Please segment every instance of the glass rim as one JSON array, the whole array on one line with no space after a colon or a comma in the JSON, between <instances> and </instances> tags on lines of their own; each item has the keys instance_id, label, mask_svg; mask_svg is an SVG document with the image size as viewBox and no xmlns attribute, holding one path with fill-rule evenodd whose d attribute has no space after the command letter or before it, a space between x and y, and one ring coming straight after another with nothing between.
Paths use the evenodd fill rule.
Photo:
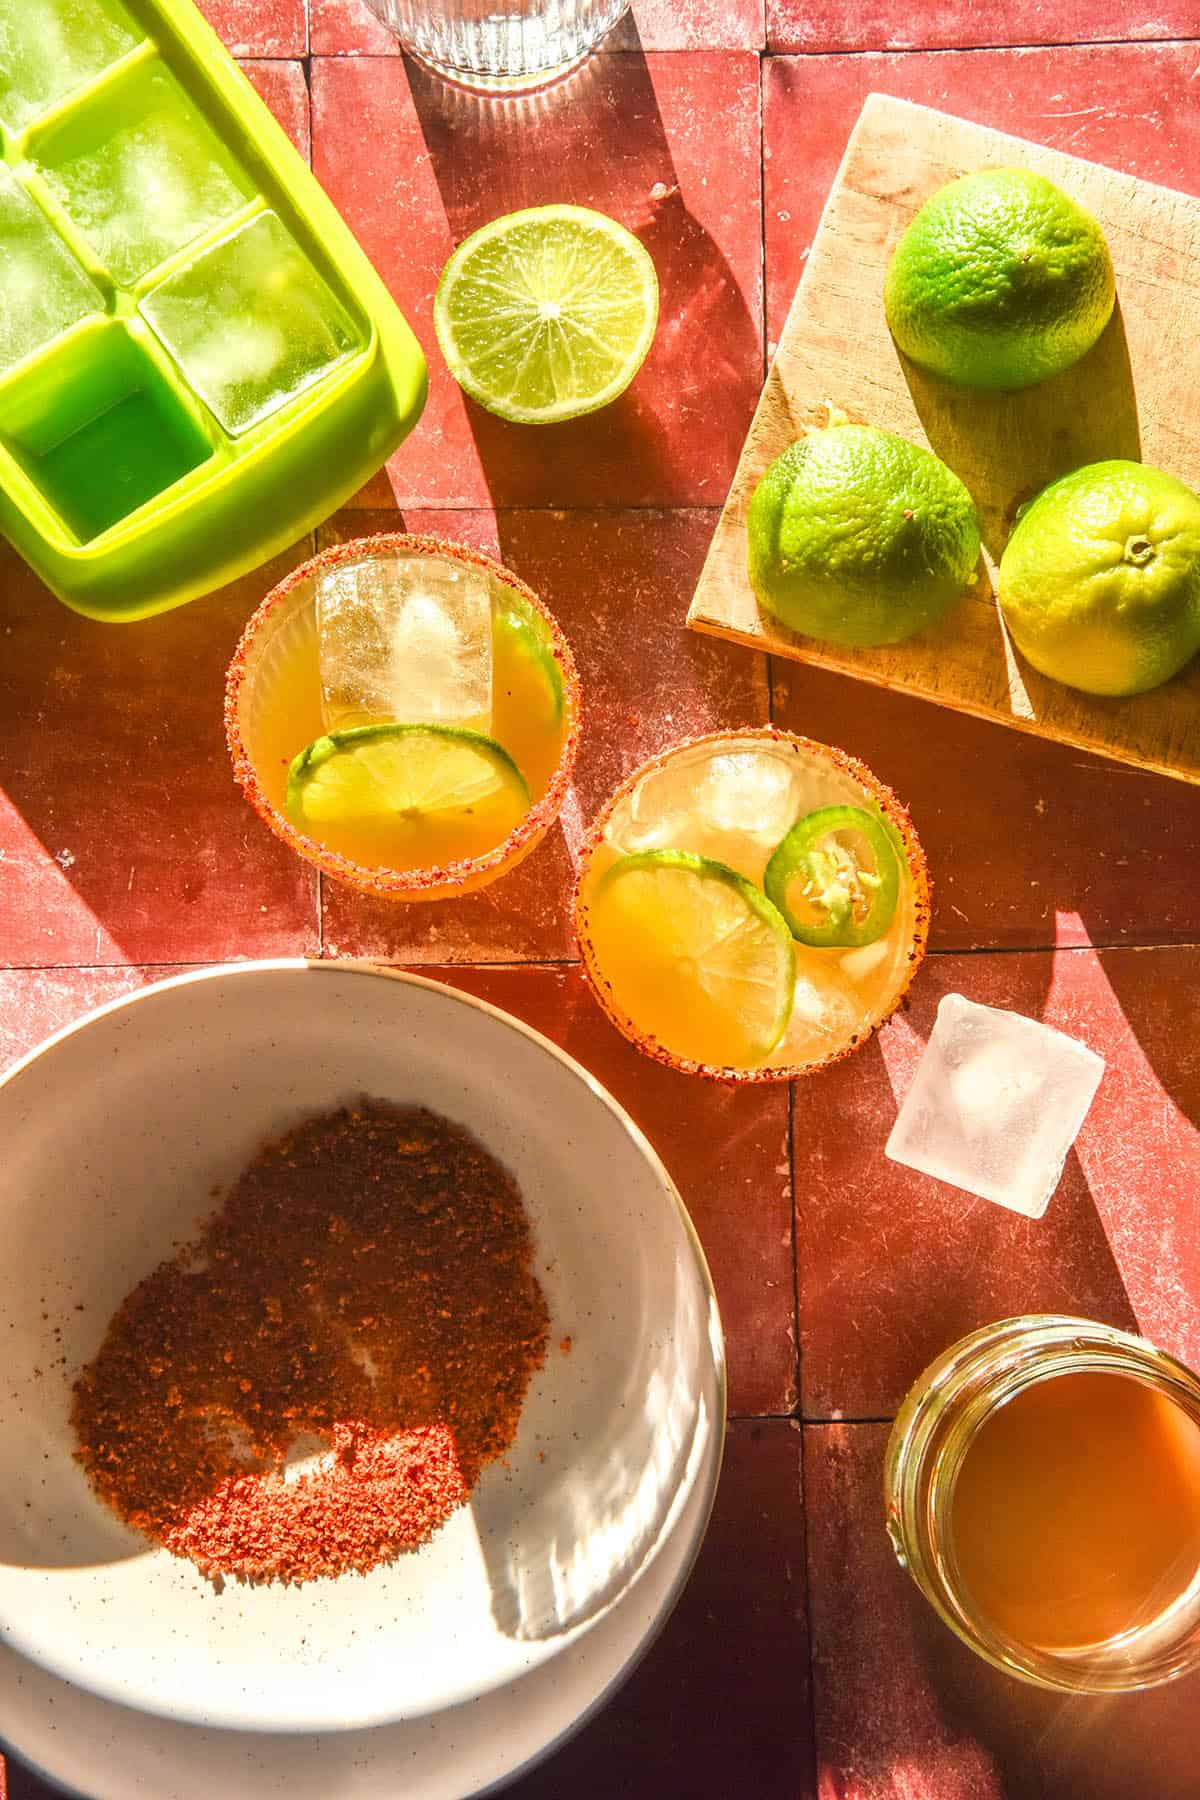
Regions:
<instances>
[{"instance_id":1,"label":"glass rim","mask_svg":"<svg viewBox=\"0 0 1200 1800\"><path fill-rule=\"evenodd\" d=\"M224 705L225 737L236 781L258 817L295 855L360 891L398 900L448 899L468 885L481 887L509 872L534 849L561 813L572 779L579 746L582 704L581 685L571 645L553 613L521 577L482 550L430 534L390 532L346 540L307 558L270 589L245 624L226 674ZM517 595L545 624L563 685L563 739L558 760L546 790L500 843L481 855L403 871L361 862L329 848L295 826L284 810L268 800L245 742L241 722L241 702L249 661L262 636L304 582L340 564L399 555L441 557L476 567Z\"/></svg>"},{"instance_id":2,"label":"glass rim","mask_svg":"<svg viewBox=\"0 0 1200 1800\"><path fill-rule=\"evenodd\" d=\"M895 793L862 760L839 748L771 724L720 729L680 739L651 755L624 777L596 814L581 843L573 894L572 915L575 934L589 987L607 1018L636 1049L669 1068L731 1087L793 1081L824 1070L858 1052L899 1009L925 957L930 926L932 883L927 860L908 811ZM860 783L901 838L912 880L914 920L907 978L886 1010L872 1024L859 1030L847 1044L816 1062L745 1068L707 1063L673 1052L651 1033L642 1030L615 1005L594 954L588 927L589 906L583 889L590 864L615 809L645 777L687 750L733 740L783 743L814 752Z\"/></svg>"}]
</instances>

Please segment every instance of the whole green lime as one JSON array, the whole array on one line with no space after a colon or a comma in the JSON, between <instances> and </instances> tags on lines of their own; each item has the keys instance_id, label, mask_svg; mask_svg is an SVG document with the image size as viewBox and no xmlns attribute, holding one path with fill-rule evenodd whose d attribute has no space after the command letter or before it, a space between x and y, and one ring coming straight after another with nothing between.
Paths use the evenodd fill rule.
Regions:
<instances>
[{"instance_id":1,"label":"whole green lime","mask_svg":"<svg viewBox=\"0 0 1200 1800\"><path fill-rule=\"evenodd\" d=\"M999 564L999 603L1015 644L1036 670L1069 686L1097 695L1122 696L1147 691L1172 677L1200 648L1200 497L1173 476L1140 464L1115 460L1082 467L1050 484L1021 514Z\"/></svg>"},{"instance_id":2,"label":"whole green lime","mask_svg":"<svg viewBox=\"0 0 1200 1800\"><path fill-rule=\"evenodd\" d=\"M866 646L899 642L937 621L971 582L979 556L979 525L972 499L961 481L932 453L875 428L845 423L811 431L784 451L766 470L752 497L748 517L749 577L764 610L799 634L847 645Z\"/></svg>"},{"instance_id":3,"label":"whole green lime","mask_svg":"<svg viewBox=\"0 0 1200 1800\"><path fill-rule=\"evenodd\" d=\"M985 389L1020 389L1038 383L1070 367L1092 347L1110 319L1115 299L1113 268L1104 235L1092 217L1044 176L1023 169L1003 168L968 175L943 187L924 204L900 239L887 270L884 295L887 320L897 345L912 361L958 384Z\"/></svg>"}]
</instances>

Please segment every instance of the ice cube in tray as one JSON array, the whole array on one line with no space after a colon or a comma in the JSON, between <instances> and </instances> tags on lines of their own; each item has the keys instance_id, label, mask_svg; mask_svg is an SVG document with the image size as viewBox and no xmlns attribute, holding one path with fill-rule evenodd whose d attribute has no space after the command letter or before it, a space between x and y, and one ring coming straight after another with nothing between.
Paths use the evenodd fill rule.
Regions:
<instances>
[{"instance_id":1,"label":"ice cube in tray","mask_svg":"<svg viewBox=\"0 0 1200 1800\"><path fill-rule=\"evenodd\" d=\"M61 240L25 188L6 166L0 163L0 374L86 317L105 312L103 296Z\"/></svg>"},{"instance_id":2,"label":"ice cube in tray","mask_svg":"<svg viewBox=\"0 0 1200 1800\"><path fill-rule=\"evenodd\" d=\"M142 42L143 34L118 0L4 0L0 7L0 119L13 132L19 131Z\"/></svg>"},{"instance_id":3,"label":"ice cube in tray","mask_svg":"<svg viewBox=\"0 0 1200 1800\"><path fill-rule=\"evenodd\" d=\"M312 385L360 342L356 328L333 292L275 214L264 212L172 274L142 302L141 311L193 387L229 434L241 435Z\"/></svg>"},{"instance_id":4,"label":"ice cube in tray","mask_svg":"<svg viewBox=\"0 0 1200 1800\"><path fill-rule=\"evenodd\" d=\"M253 190L206 121L165 67L153 64L128 81L128 91L57 129L36 157L42 175L117 283L130 287L155 266L240 209ZM124 121L118 128L108 129L114 116Z\"/></svg>"}]
</instances>

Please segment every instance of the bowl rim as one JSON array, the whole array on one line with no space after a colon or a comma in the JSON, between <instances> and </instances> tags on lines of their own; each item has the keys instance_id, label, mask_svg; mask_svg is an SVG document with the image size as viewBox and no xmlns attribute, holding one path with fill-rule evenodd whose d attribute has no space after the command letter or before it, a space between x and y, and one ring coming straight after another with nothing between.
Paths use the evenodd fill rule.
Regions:
<instances>
[{"instance_id":1,"label":"bowl rim","mask_svg":"<svg viewBox=\"0 0 1200 1800\"><path fill-rule=\"evenodd\" d=\"M430 534L387 532L335 543L300 563L271 588L245 624L226 673L223 712L226 743L236 781L259 819L297 855L326 873L362 891L394 899L411 901L450 897L468 885L479 887L507 873L537 845L559 816L571 785L581 737L582 695L577 665L570 643L553 612L521 577L495 558L471 546ZM558 761L545 791L500 844L478 856L403 871L361 862L329 848L294 825L285 811L267 799L241 729L240 706L247 662L261 632L306 580L342 563L399 555L440 557L474 566L515 593L546 625L563 683L563 739Z\"/></svg>"},{"instance_id":2,"label":"bowl rim","mask_svg":"<svg viewBox=\"0 0 1200 1800\"><path fill-rule=\"evenodd\" d=\"M249 960L191 969L147 984L96 1006L32 1047L0 1075L0 1101L49 1053L106 1018L167 992L214 981L272 973L329 973L381 978L400 987L432 991L517 1032L556 1063L604 1108L644 1160L664 1197L673 1208L694 1263L706 1305L716 1405L713 1420L716 1444L707 1470L695 1542L661 1608L613 1685L617 1685L659 1632L680 1597L706 1534L723 1462L728 1426L728 1379L724 1329L710 1266L698 1233L676 1184L646 1134L598 1078L541 1032L487 1000L433 978L366 959L297 957ZM631 1593L670 1537L662 1531L622 1590L576 1631L564 1634L563 1647L574 1644ZM57 1678L79 1684L79 1674L63 1667L9 1621L4 1635L7 1646ZM237 1722L232 1729L269 1733L303 1734L312 1729L308 1721L272 1718L253 1723ZM130 1705L108 1687L86 1687L82 1690L107 1703ZM194 1723L189 1714L167 1711L158 1715L182 1724ZM377 1725L395 1724L411 1716L401 1711L375 1721Z\"/></svg>"},{"instance_id":3,"label":"bowl rim","mask_svg":"<svg viewBox=\"0 0 1200 1800\"><path fill-rule=\"evenodd\" d=\"M770 724L719 729L673 741L639 763L610 793L586 830L579 853L571 905L572 922L584 972L595 999L614 1027L642 1053L679 1072L730 1086L790 1082L821 1072L859 1051L903 1005L927 952L932 906L932 882L928 862L906 806L866 763L842 748ZM784 743L820 754L859 783L874 800L903 843L913 886L914 916L907 977L888 1007L872 1024L855 1033L843 1047L812 1063L743 1067L702 1062L670 1050L655 1035L638 1027L618 1006L595 955L589 929L589 903L585 889L591 862L615 809L646 776L686 750L733 740Z\"/></svg>"}]
</instances>

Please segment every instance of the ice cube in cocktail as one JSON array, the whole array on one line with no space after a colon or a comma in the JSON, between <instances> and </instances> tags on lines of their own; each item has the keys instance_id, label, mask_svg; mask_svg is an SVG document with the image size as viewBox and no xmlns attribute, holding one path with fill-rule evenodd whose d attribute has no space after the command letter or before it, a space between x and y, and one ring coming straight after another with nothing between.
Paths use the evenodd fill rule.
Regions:
<instances>
[{"instance_id":1,"label":"ice cube in cocktail","mask_svg":"<svg viewBox=\"0 0 1200 1800\"><path fill-rule=\"evenodd\" d=\"M1034 1219L1044 1214L1104 1071L1104 1060L1081 1043L1036 1020L949 994L940 1001L935 1025L887 1143L886 1154L895 1161Z\"/></svg>"},{"instance_id":2,"label":"ice cube in cocktail","mask_svg":"<svg viewBox=\"0 0 1200 1800\"><path fill-rule=\"evenodd\" d=\"M171 275L142 302L142 314L224 428L234 436L245 432L315 383L360 342L358 331L335 295L275 214L263 213Z\"/></svg>"},{"instance_id":3,"label":"ice cube in cocktail","mask_svg":"<svg viewBox=\"0 0 1200 1800\"><path fill-rule=\"evenodd\" d=\"M928 914L928 879L920 847L900 803L861 764L826 746L766 728L715 735L670 749L627 779L592 827L580 873L576 917L585 968L606 1011L631 1040L660 1060L701 1073L782 1079L817 1067L859 1045L899 1002L923 953Z\"/></svg>"},{"instance_id":4,"label":"ice cube in cocktail","mask_svg":"<svg viewBox=\"0 0 1200 1800\"><path fill-rule=\"evenodd\" d=\"M790 755L766 749L758 741L743 743L731 738L718 748L666 758L635 782L629 797L628 817L620 827L622 847L629 851L687 845L688 849L731 865L760 885L767 862L803 808L800 790L804 770Z\"/></svg>"},{"instance_id":5,"label":"ice cube in cocktail","mask_svg":"<svg viewBox=\"0 0 1200 1800\"><path fill-rule=\"evenodd\" d=\"M316 597L324 722L329 730L388 720L443 724L490 732L492 711L492 614L490 582L485 572L469 563L433 556L365 560L335 565L318 582Z\"/></svg>"},{"instance_id":6,"label":"ice cube in cocktail","mask_svg":"<svg viewBox=\"0 0 1200 1800\"><path fill-rule=\"evenodd\" d=\"M21 129L141 43L145 36L118 0L8 0L0 9L0 119L13 132Z\"/></svg>"},{"instance_id":7,"label":"ice cube in cocktail","mask_svg":"<svg viewBox=\"0 0 1200 1800\"><path fill-rule=\"evenodd\" d=\"M166 69L154 63L129 82L120 104L69 122L38 153L40 173L117 283L130 286L170 255L236 212L251 194L247 176L239 171L209 125ZM125 122L112 128L114 116Z\"/></svg>"},{"instance_id":8,"label":"ice cube in cocktail","mask_svg":"<svg viewBox=\"0 0 1200 1800\"><path fill-rule=\"evenodd\" d=\"M7 167L0 164L0 374L83 319L104 312L104 298L59 237L27 191Z\"/></svg>"}]
</instances>

